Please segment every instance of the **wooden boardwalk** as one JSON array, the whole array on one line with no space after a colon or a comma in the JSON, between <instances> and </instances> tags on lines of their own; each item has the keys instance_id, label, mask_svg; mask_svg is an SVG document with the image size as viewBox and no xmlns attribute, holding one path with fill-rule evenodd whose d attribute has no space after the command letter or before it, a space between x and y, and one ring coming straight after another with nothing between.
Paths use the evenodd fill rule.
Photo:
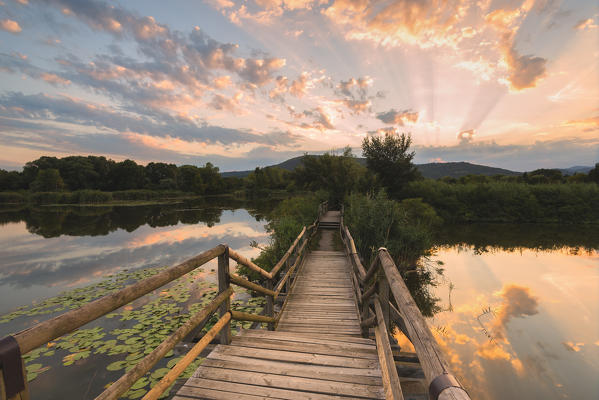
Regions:
<instances>
[{"instance_id":1,"label":"wooden boardwalk","mask_svg":"<svg viewBox=\"0 0 599 400\"><path fill-rule=\"evenodd\" d=\"M363 266L349 229L343 222L343 211L328 211L328 201L318 206L318 220L304 228L270 272L265 270L225 244L220 244L193 257L75 309L71 310L0 340L0 400L30 399L22 356L182 277L214 259L218 259L218 293L209 303L189 316L189 320L179 327L97 396L95 400L115 400L122 397L182 340L195 337L215 315L218 319L171 369L144 395L142 400L159 400L164 393L218 335L220 344L215 346L192 376L177 391L173 399L337 399L444 400L471 400L466 391L451 373L438 345L387 249L379 248L367 271ZM263 316L232 309L230 299L234 293L233 284L267 296ZM231 339L231 320L267 323L270 330L245 330ZM411 340L417 353L401 352L390 333L394 325ZM260 284L249 281L230 270L230 259L260 275ZM313 237L320 237L318 250L310 251ZM283 300L282 310L275 310L275 302Z\"/></svg>"},{"instance_id":2,"label":"wooden boardwalk","mask_svg":"<svg viewBox=\"0 0 599 400\"><path fill-rule=\"evenodd\" d=\"M175 398L179 400L200 399L255 399L266 398L289 399L334 399L345 398L378 399L385 398L375 340L361 338L358 311L351 278L351 263L343 251L313 251L308 254L286 303L275 331L245 330L239 335L234 337L230 345L218 345L208 356L194 374L179 390ZM338 212L330 212L321 220L326 221L326 227L338 227L340 216Z\"/></svg>"}]
</instances>

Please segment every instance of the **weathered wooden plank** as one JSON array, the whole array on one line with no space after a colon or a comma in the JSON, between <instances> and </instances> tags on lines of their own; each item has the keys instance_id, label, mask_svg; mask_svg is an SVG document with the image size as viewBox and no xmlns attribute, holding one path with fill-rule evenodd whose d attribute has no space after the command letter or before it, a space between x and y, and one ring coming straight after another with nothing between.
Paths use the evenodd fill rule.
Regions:
<instances>
[{"instance_id":1,"label":"weathered wooden plank","mask_svg":"<svg viewBox=\"0 0 599 400\"><path fill-rule=\"evenodd\" d=\"M375 347L375 344L372 340L363 338L348 337L344 336L334 337L318 335L299 334L295 334L291 332L283 332L277 331L271 332L267 332L259 330L244 330L239 336L263 337L275 338L279 340L284 340L315 343L339 343L345 345L351 344L362 347Z\"/></svg>"},{"instance_id":2,"label":"weathered wooden plank","mask_svg":"<svg viewBox=\"0 0 599 400\"><path fill-rule=\"evenodd\" d=\"M239 337L234 339L231 344L237 346L258 348L296 352L318 354L344 356L342 357L350 356L358 358L377 359L378 357L376 350L366 349L351 349L337 345L316 344L310 343L304 343L300 346L295 345L297 344L276 340L263 339L259 341L257 341L251 338Z\"/></svg>"},{"instance_id":3,"label":"weathered wooden plank","mask_svg":"<svg viewBox=\"0 0 599 400\"><path fill-rule=\"evenodd\" d=\"M201 366L216 368L221 368L272 374L287 376L292 376L310 378L340 382L344 382L368 385L382 385L380 376L363 376L356 373L357 369L347 369L350 373L343 374L336 372L340 367L320 367L312 366L304 367L300 365L288 363L269 361L239 358L235 361L214 359L210 358L203 361ZM328 368L328 371L322 370ZM257 362L262 361L262 363Z\"/></svg>"},{"instance_id":4,"label":"weathered wooden plank","mask_svg":"<svg viewBox=\"0 0 599 400\"><path fill-rule=\"evenodd\" d=\"M210 379L251 385L266 386L269 388L287 389L328 394L333 395L341 395L350 396L358 398L384 398L384 392L380 386L357 384L353 383L329 381L311 378L298 377L294 377L245 371L206 367L203 366L198 369L194 375L198 378Z\"/></svg>"},{"instance_id":5,"label":"weathered wooden plank","mask_svg":"<svg viewBox=\"0 0 599 400\"><path fill-rule=\"evenodd\" d=\"M318 365L338 366L343 367L370 368L377 368L379 364L378 361L352 357L346 357L319 355L304 353L295 353L283 351L261 349L233 346L217 346L213 352L229 355L275 360L286 360L290 362L307 363Z\"/></svg>"},{"instance_id":6,"label":"weathered wooden plank","mask_svg":"<svg viewBox=\"0 0 599 400\"><path fill-rule=\"evenodd\" d=\"M190 378L183 387L187 393L192 393L201 392L203 388L207 388L221 391L226 396L214 398L230 400L235 399L242 395L249 396L257 396L261 399L268 398L296 400L307 399L322 400L339 399L343 397L339 396L334 396L322 394L295 391L254 385L250 384L242 384L217 380L198 378Z\"/></svg>"},{"instance_id":7,"label":"weathered wooden plank","mask_svg":"<svg viewBox=\"0 0 599 400\"><path fill-rule=\"evenodd\" d=\"M244 369L247 365L256 366L266 369L271 368L281 371L287 370L300 371L299 373L311 376L317 374L332 375L338 377L345 374L346 378L337 378L343 380L357 379L362 377L371 378L380 383L381 375L380 369L376 368L360 368L316 365L308 364L299 364L281 361L282 360L267 360L228 355L219 353L212 353L206 358L205 363L210 360L219 361L226 361L237 366L231 369Z\"/></svg>"}]
</instances>

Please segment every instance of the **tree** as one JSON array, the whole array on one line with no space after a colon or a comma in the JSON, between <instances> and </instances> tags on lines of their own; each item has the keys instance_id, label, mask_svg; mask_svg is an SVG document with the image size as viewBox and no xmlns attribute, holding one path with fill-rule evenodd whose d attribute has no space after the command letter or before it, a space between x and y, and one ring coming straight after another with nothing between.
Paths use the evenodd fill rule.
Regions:
<instances>
[{"instance_id":1,"label":"tree","mask_svg":"<svg viewBox=\"0 0 599 400\"><path fill-rule=\"evenodd\" d=\"M178 170L176 165L158 162L158 163L150 162L145 168L146 176L149 181L149 189L176 189L177 177Z\"/></svg>"},{"instance_id":2,"label":"tree","mask_svg":"<svg viewBox=\"0 0 599 400\"><path fill-rule=\"evenodd\" d=\"M184 165L179 168L179 176L178 181L179 189L183 191L189 192L193 192L199 194L204 193L204 184L200 173L200 169L195 166L189 165Z\"/></svg>"},{"instance_id":3,"label":"tree","mask_svg":"<svg viewBox=\"0 0 599 400\"><path fill-rule=\"evenodd\" d=\"M400 197L402 191L409 182L419 178L420 174L412 162L416 152L409 152L412 141L410 136L405 134L398 135L386 133L384 139L378 136L366 137L362 143L362 149L367 161L367 167L378 175L382 185L386 188L390 196L395 198Z\"/></svg>"},{"instance_id":4,"label":"tree","mask_svg":"<svg viewBox=\"0 0 599 400\"><path fill-rule=\"evenodd\" d=\"M130 190L143 188L145 181L145 170L143 166L139 165L133 160L128 159L116 164L109 175L112 186L109 190Z\"/></svg>"},{"instance_id":5,"label":"tree","mask_svg":"<svg viewBox=\"0 0 599 400\"><path fill-rule=\"evenodd\" d=\"M62 190L64 187L64 183L57 169L43 169L38 172L37 176L30 186L30 190L37 192L54 192Z\"/></svg>"},{"instance_id":6,"label":"tree","mask_svg":"<svg viewBox=\"0 0 599 400\"><path fill-rule=\"evenodd\" d=\"M588 180L597 184L599 184L599 163L596 163L594 169L590 170L588 174Z\"/></svg>"},{"instance_id":7,"label":"tree","mask_svg":"<svg viewBox=\"0 0 599 400\"><path fill-rule=\"evenodd\" d=\"M355 190L359 185L361 178L364 174L365 168L358 163L348 147L346 148L343 155L339 156L328 153L326 153L321 156L305 155L302 160L301 166L297 167L294 172L294 178L298 187L312 191L323 190L327 191L329 195L329 204L334 207L338 206L342 203L345 196Z\"/></svg>"}]
</instances>

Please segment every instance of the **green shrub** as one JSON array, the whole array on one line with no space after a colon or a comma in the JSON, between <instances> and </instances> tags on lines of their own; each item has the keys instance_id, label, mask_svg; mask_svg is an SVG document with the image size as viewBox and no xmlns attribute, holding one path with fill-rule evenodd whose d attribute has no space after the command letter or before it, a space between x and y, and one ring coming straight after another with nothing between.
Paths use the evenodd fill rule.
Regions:
<instances>
[{"instance_id":1,"label":"green shrub","mask_svg":"<svg viewBox=\"0 0 599 400\"><path fill-rule=\"evenodd\" d=\"M269 272L282 257L297 237L304 226L308 227L316 220L318 207L321 199L315 194L309 195L283 200L272 212L268 217L267 229L270 234L270 243L262 249L260 255L253 260L258 265ZM238 273L246 277L251 280L257 280L261 277L256 273L241 265L238 269Z\"/></svg>"},{"instance_id":2,"label":"green shrub","mask_svg":"<svg viewBox=\"0 0 599 400\"><path fill-rule=\"evenodd\" d=\"M81 190L72 193L74 203L84 204L88 204L92 203L94 204L110 202L113 198L111 192L105 192L97 190Z\"/></svg>"},{"instance_id":3,"label":"green shrub","mask_svg":"<svg viewBox=\"0 0 599 400\"><path fill-rule=\"evenodd\" d=\"M410 183L402 196L407 197L416 197L433 206L439 215L447 222L550 222L573 223L599 223L599 187L591 183L561 184L532 184L510 182L505 180L481 183L449 183L445 181L424 180Z\"/></svg>"},{"instance_id":4,"label":"green shrub","mask_svg":"<svg viewBox=\"0 0 599 400\"><path fill-rule=\"evenodd\" d=\"M30 201L34 204L38 205L51 204L58 204L65 203L65 193L57 192L39 192L33 193L30 197Z\"/></svg>"},{"instance_id":5,"label":"green shrub","mask_svg":"<svg viewBox=\"0 0 599 400\"><path fill-rule=\"evenodd\" d=\"M20 193L16 192L0 192L0 204L21 204L26 202L27 200L26 196Z\"/></svg>"}]
</instances>

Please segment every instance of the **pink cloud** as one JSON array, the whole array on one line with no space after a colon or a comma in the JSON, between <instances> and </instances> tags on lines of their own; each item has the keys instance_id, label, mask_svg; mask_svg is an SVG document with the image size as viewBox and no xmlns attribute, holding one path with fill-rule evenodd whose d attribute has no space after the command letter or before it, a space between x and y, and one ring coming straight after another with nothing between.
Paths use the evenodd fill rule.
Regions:
<instances>
[{"instance_id":1,"label":"pink cloud","mask_svg":"<svg viewBox=\"0 0 599 400\"><path fill-rule=\"evenodd\" d=\"M2 19L4 20L0 20L0 29L1 29L14 34L21 33L22 29L18 22L10 19Z\"/></svg>"}]
</instances>

